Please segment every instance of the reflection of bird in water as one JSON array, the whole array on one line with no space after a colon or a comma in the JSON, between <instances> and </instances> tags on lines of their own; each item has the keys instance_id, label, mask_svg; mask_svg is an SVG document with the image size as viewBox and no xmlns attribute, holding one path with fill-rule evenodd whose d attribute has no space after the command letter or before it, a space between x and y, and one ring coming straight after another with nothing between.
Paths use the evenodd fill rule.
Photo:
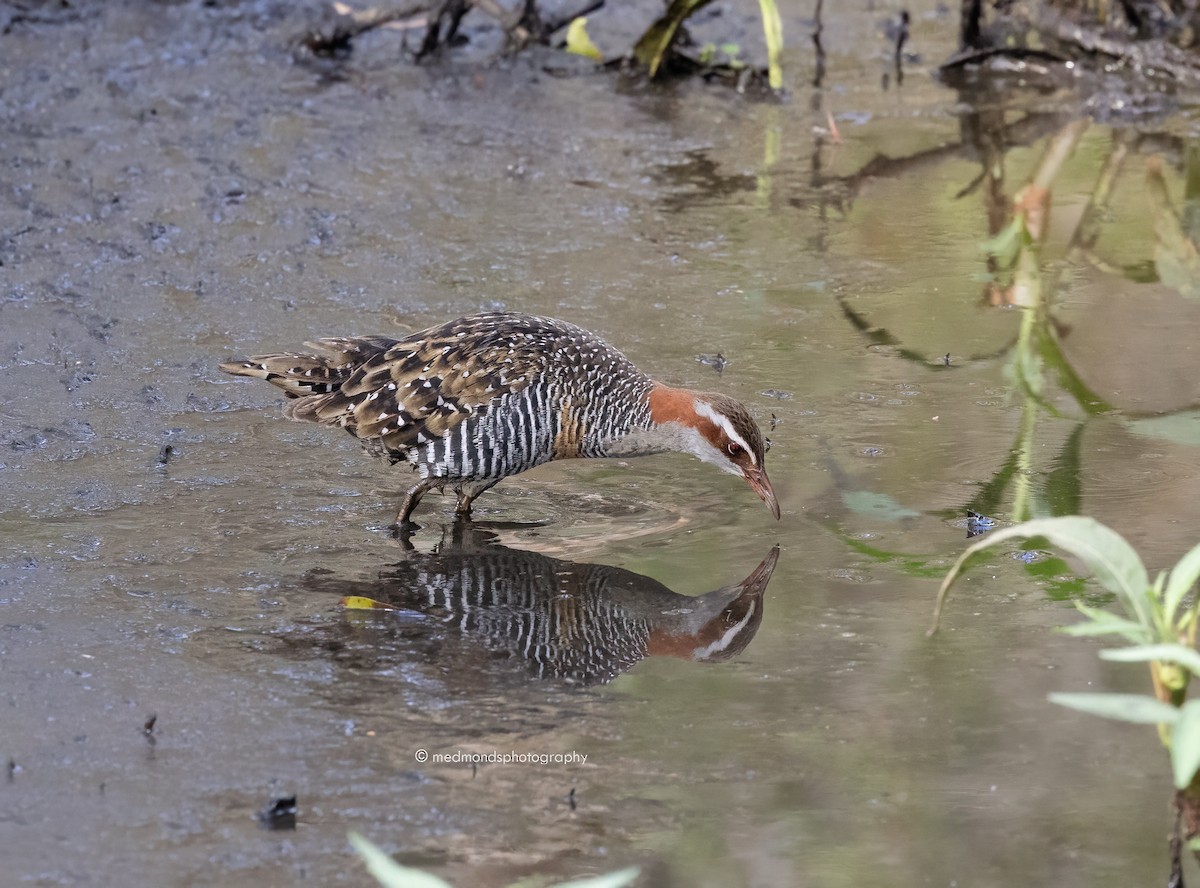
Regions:
<instances>
[{"instance_id":1,"label":"reflection of bird in water","mask_svg":"<svg viewBox=\"0 0 1200 888\"><path fill-rule=\"evenodd\" d=\"M649 378L620 353L594 335L569 323L515 313L494 312L460 318L399 340L377 337L323 339L309 345L317 354L289 353L267 355L220 365L228 373L265 379L283 390L290 400L285 411L290 418L344 428L377 454L414 465L423 479L407 492L396 519L402 527L426 492L451 484L458 493L457 513L469 514L474 499L502 479L554 459L643 455L668 451L684 451L744 479L779 519L779 508L764 466L765 440L744 405L724 395L672 388Z\"/></svg>"},{"instance_id":2,"label":"reflection of bird in water","mask_svg":"<svg viewBox=\"0 0 1200 888\"><path fill-rule=\"evenodd\" d=\"M489 650L525 661L533 676L590 684L608 682L647 656L664 655L709 662L729 659L740 653L755 636L763 616L763 595L779 556L777 545L744 581L696 597L677 594L652 578L611 566L571 562L499 545L490 532L469 528L467 538L433 553L410 552L406 560L382 570L378 584L364 584L360 593L398 610L418 611L482 642ZM344 595L348 589L344 583L337 587Z\"/></svg>"}]
</instances>

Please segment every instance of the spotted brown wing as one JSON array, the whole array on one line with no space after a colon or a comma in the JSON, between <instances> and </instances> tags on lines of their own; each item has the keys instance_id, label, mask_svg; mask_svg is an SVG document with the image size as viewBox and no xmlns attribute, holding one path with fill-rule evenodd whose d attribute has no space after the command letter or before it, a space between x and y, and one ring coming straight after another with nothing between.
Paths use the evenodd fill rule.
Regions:
<instances>
[{"instance_id":1,"label":"spotted brown wing","mask_svg":"<svg viewBox=\"0 0 1200 888\"><path fill-rule=\"evenodd\" d=\"M552 330L517 322L497 323L494 317L482 316L465 325L462 320L413 335L367 357L333 393L301 399L288 406L292 418L340 425L362 440L378 440L388 451L402 451L440 437L505 394L520 391L543 375L555 343ZM327 352L361 353L360 339L324 339L315 344Z\"/></svg>"}]
</instances>

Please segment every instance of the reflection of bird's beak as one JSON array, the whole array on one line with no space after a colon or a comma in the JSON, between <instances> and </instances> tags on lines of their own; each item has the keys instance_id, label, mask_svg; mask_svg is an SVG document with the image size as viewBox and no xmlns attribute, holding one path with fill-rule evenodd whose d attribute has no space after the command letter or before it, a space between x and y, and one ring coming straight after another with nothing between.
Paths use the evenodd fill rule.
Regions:
<instances>
[{"instance_id":1,"label":"reflection of bird's beak","mask_svg":"<svg viewBox=\"0 0 1200 888\"><path fill-rule=\"evenodd\" d=\"M780 520L780 509L770 481L764 469L760 467L746 470L744 476L749 485L764 502L771 511L776 520Z\"/></svg>"}]
</instances>

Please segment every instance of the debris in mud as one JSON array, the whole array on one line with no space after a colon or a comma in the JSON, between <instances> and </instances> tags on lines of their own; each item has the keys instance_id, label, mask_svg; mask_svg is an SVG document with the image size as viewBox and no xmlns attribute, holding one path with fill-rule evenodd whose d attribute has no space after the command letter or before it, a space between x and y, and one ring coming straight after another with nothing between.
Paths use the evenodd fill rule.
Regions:
<instances>
[{"instance_id":1,"label":"debris in mud","mask_svg":"<svg viewBox=\"0 0 1200 888\"><path fill-rule=\"evenodd\" d=\"M773 0L765 0L761 7L768 46L769 65L763 69L740 60L735 43L694 48L684 22L713 0L672 3L627 51L606 56L585 34L586 16L605 6L604 0L579 0L568 9L559 8L552 14L543 13L536 0L527 0L511 10L495 0L419 0L396 9L355 9L342 2L333 2L322 17L293 41L297 60L336 65L351 57L357 37L374 30L400 31L405 41L409 32L420 32L418 46L407 51L414 61L425 60L442 50L471 42L463 30L463 20L475 10L493 19L505 35L503 55L511 55L531 45L551 46L564 52L565 57L576 56L597 64L595 70L619 70L622 74L653 79L665 76L702 78L727 84L744 93L750 89L776 95L783 84L778 54L782 48L782 26ZM542 69L554 76L569 74L575 69L550 65ZM566 30L563 39L554 35Z\"/></svg>"},{"instance_id":2,"label":"debris in mud","mask_svg":"<svg viewBox=\"0 0 1200 888\"><path fill-rule=\"evenodd\" d=\"M6 777L8 782L14 782L16 773L21 769L17 764L14 759L10 757L7 762L6 769Z\"/></svg>"},{"instance_id":3,"label":"debris in mud","mask_svg":"<svg viewBox=\"0 0 1200 888\"><path fill-rule=\"evenodd\" d=\"M296 829L297 811L297 797L294 795L289 797L282 797L274 800L269 807L259 813L258 818L261 824L266 828L272 830L292 830Z\"/></svg>"},{"instance_id":4,"label":"debris in mud","mask_svg":"<svg viewBox=\"0 0 1200 888\"><path fill-rule=\"evenodd\" d=\"M794 398L794 393L789 391L772 389L768 389L759 393L765 397L781 400L790 400Z\"/></svg>"},{"instance_id":5,"label":"debris in mud","mask_svg":"<svg viewBox=\"0 0 1200 888\"><path fill-rule=\"evenodd\" d=\"M157 720L157 714L153 712L143 725L143 733L148 736L153 736Z\"/></svg>"},{"instance_id":6,"label":"debris in mud","mask_svg":"<svg viewBox=\"0 0 1200 888\"><path fill-rule=\"evenodd\" d=\"M568 794L568 802L571 811L576 811L577 807L576 794L576 789L573 785Z\"/></svg>"},{"instance_id":7,"label":"debris in mud","mask_svg":"<svg viewBox=\"0 0 1200 888\"><path fill-rule=\"evenodd\" d=\"M165 468L175 452L173 446L169 444L165 444L161 448L157 458L157 466Z\"/></svg>"},{"instance_id":8,"label":"debris in mud","mask_svg":"<svg viewBox=\"0 0 1200 888\"><path fill-rule=\"evenodd\" d=\"M348 610L370 610L374 609L392 611L399 609L387 603L363 596L352 595L343 597L339 602L342 607Z\"/></svg>"},{"instance_id":9,"label":"debris in mud","mask_svg":"<svg viewBox=\"0 0 1200 888\"><path fill-rule=\"evenodd\" d=\"M96 375L92 369L85 369L82 361L76 361L74 367L69 366L64 368L64 372L60 377L60 382L68 393L73 392L95 379ZM94 368L94 362L89 361L88 366Z\"/></svg>"},{"instance_id":10,"label":"debris in mud","mask_svg":"<svg viewBox=\"0 0 1200 888\"><path fill-rule=\"evenodd\" d=\"M720 375L729 362L720 352L715 354L700 354L696 356L696 361L701 364L706 366L710 366Z\"/></svg>"},{"instance_id":11,"label":"debris in mud","mask_svg":"<svg viewBox=\"0 0 1200 888\"><path fill-rule=\"evenodd\" d=\"M1118 76L1130 83L1130 89L1146 94L1159 90L1195 92L1200 86L1200 58L1194 49L1195 12L1178 3L1123 3L1103 8L1045 1L1037 4L964 4L960 29L960 49L938 69L943 79L954 84L963 82L964 72L976 72L1001 76L1018 70L1022 77L1041 74L1045 80L1065 71L1073 77L1084 71Z\"/></svg>"}]
</instances>

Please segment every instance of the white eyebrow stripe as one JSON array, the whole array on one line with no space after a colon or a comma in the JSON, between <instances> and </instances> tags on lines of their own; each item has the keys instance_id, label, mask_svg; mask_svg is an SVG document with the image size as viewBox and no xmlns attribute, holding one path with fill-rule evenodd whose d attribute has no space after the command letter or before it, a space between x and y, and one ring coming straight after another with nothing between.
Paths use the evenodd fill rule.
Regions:
<instances>
[{"instance_id":1,"label":"white eyebrow stripe","mask_svg":"<svg viewBox=\"0 0 1200 888\"><path fill-rule=\"evenodd\" d=\"M753 465L757 466L758 462L756 456L745 440L734 430L727 417L716 411L707 403L697 399L694 403L694 407L698 415L704 416L712 421L722 429L730 440L740 445L749 456Z\"/></svg>"},{"instance_id":2,"label":"white eyebrow stripe","mask_svg":"<svg viewBox=\"0 0 1200 888\"><path fill-rule=\"evenodd\" d=\"M752 603L743 619L725 631L719 639L702 648L697 648L692 655L694 660L706 660L714 654L727 649L753 617L758 608Z\"/></svg>"}]
</instances>

